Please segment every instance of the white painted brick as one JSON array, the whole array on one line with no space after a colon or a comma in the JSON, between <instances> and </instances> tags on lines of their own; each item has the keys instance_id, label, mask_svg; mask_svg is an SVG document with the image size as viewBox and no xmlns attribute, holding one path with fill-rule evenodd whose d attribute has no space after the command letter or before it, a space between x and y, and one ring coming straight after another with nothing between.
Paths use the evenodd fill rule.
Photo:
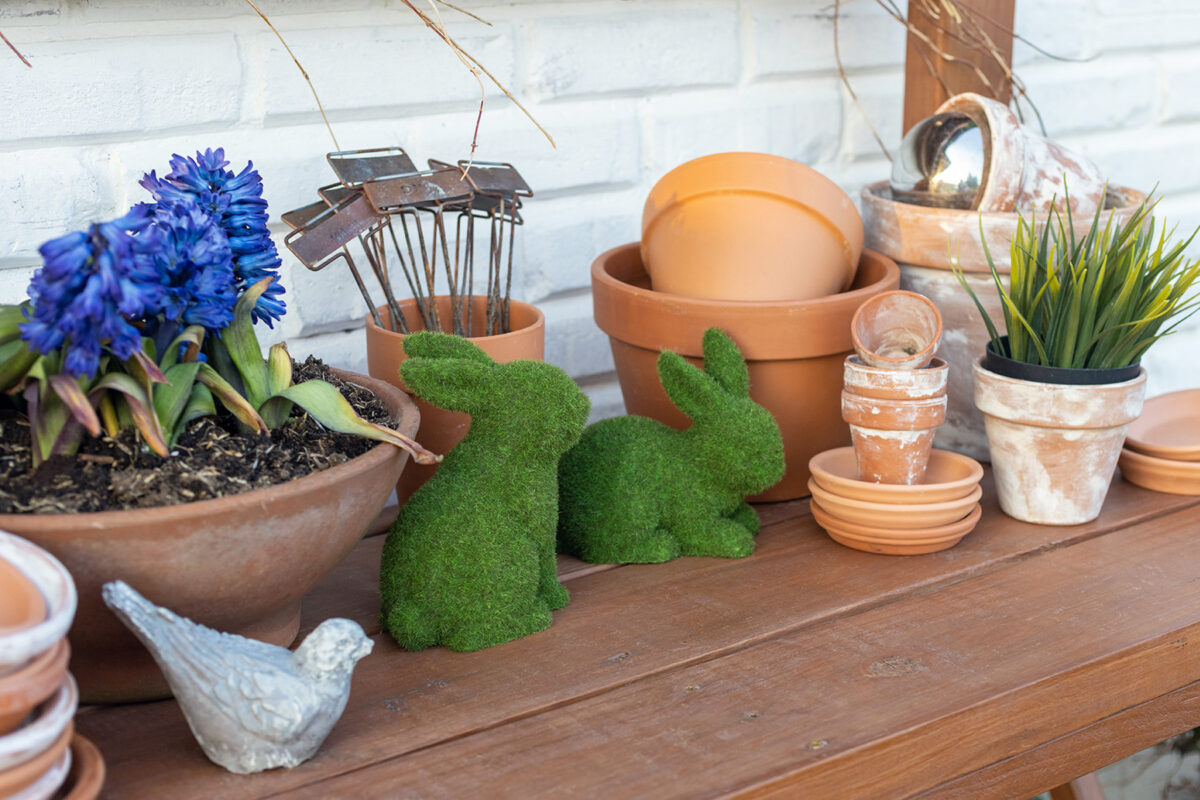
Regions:
<instances>
[{"instance_id":1,"label":"white painted brick","mask_svg":"<svg viewBox=\"0 0 1200 800\"><path fill-rule=\"evenodd\" d=\"M1161 118L1165 121L1200 120L1200 91L1196 91L1200 84L1200 52L1194 51L1164 54L1159 61L1164 75L1164 94Z\"/></svg>"},{"instance_id":2,"label":"white painted brick","mask_svg":"<svg viewBox=\"0 0 1200 800\"><path fill-rule=\"evenodd\" d=\"M1144 50L1149 47L1157 51L1169 47L1200 44L1200 5L1189 0L1157 0L1153 2L1124 2L1118 1L1101 3L1100 12L1095 21L1095 43L1097 51L1106 52L1122 50Z\"/></svg>"},{"instance_id":3,"label":"white painted brick","mask_svg":"<svg viewBox=\"0 0 1200 800\"><path fill-rule=\"evenodd\" d=\"M30 25L44 25L57 23L63 17L64 3L60 0L7 0L0 8L0 31ZM21 50L21 36L5 35ZM4 57L8 57L12 54L0 41L0 46L5 50Z\"/></svg>"},{"instance_id":4,"label":"white painted brick","mask_svg":"<svg viewBox=\"0 0 1200 800\"><path fill-rule=\"evenodd\" d=\"M313 81L327 112L352 111L359 113L376 109L404 107L419 104L476 104L480 96L479 84L448 46L423 25L411 24L295 31L283 31L286 41ZM318 113L312 94L292 60L274 36L267 32L258 38L265 49L265 111L268 116ZM449 30L464 50L476 58L506 86L513 86L513 31L505 25L489 29L474 23L472 29L487 31L485 35L466 35L452 25ZM482 76L493 103L503 100L503 94Z\"/></svg>"},{"instance_id":5,"label":"white painted brick","mask_svg":"<svg viewBox=\"0 0 1200 800\"><path fill-rule=\"evenodd\" d=\"M14 267L0 270L0 304L17 304L27 299L27 288L36 267L29 266L27 267Z\"/></svg>"},{"instance_id":6,"label":"white painted brick","mask_svg":"<svg viewBox=\"0 0 1200 800\"><path fill-rule=\"evenodd\" d=\"M288 341L288 350L294 360L302 361L310 354L319 358L328 365L365 374L367 374L365 332L361 325L354 329L334 332Z\"/></svg>"},{"instance_id":7,"label":"white painted brick","mask_svg":"<svg viewBox=\"0 0 1200 800\"><path fill-rule=\"evenodd\" d=\"M901 71L865 76L852 76L850 85L858 99L857 104L844 84L840 86L841 92L843 123L841 141L843 154L855 157L883 155L871 130L872 126L890 152L895 152L901 139L903 108L904 77Z\"/></svg>"},{"instance_id":8,"label":"white painted brick","mask_svg":"<svg viewBox=\"0 0 1200 800\"><path fill-rule=\"evenodd\" d=\"M837 63L834 48L833 4L825 0L760 0L751 4L749 9L755 49L755 76L760 77L835 72ZM898 65L904 63L905 31L903 25L889 16L874 2L859 0L842 4L838 23L839 47L843 66L848 70Z\"/></svg>"},{"instance_id":9,"label":"white painted brick","mask_svg":"<svg viewBox=\"0 0 1200 800\"><path fill-rule=\"evenodd\" d=\"M1013 60L1020 72L1025 64L1045 60L1051 56L1064 59L1086 59L1095 55L1094 32L1096 18L1090 0L1055 0L1051 2L1032 2L1016 3L1014 27L1018 37L1013 44Z\"/></svg>"},{"instance_id":10,"label":"white painted brick","mask_svg":"<svg viewBox=\"0 0 1200 800\"><path fill-rule=\"evenodd\" d=\"M608 338L593 322L592 299L589 291L537 304L546 316L546 347L545 360L562 368L575 379L612 371L613 366Z\"/></svg>"},{"instance_id":11,"label":"white painted brick","mask_svg":"<svg viewBox=\"0 0 1200 800\"><path fill-rule=\"evenodd\" d=\"M235 120L239 111L241 70L235 39L231 36L167 36L118 40L33 42L22 44L22 51L36 67L28 70L13 61L0 70L0 98L5 98L6 125L0 131L0 141L11 142L38 137L52 138L101 134L139 134L151 130L207 123L226 123Z\"/></svg>"},{"instance_id":12,"label":"white painted brick","mask_svg":"<svg viewBox=\"0 0 1200 800\"><path fill-rule=\"evenodd\" d=\"M1092 63L1045 62L1027 67L1021 73L1028 89L1029 96L1039 109L1048 134L1052 138L1079 131L1117 129L1147 124L1153 119L1158 96L1158 69L1153 61L1140 55L1107 57ZM1029 114L1027 124L1036 131L1036 120Z\"/></svg>"},{"instance_id":13,"label":"white painted brick","mask_svg":"<svg viewBox=\"0 0 1200 800\"><path fill-rule=\"evenodd\" d=\"M1158 183L1160 194L1200 190L1200 158L1195 157L1196 142L1200 140L1200 125L1190 124L1139 130L1135 132L1117 131L1062 138L1063 144L1080 149L1094 160L1114 183L1148 191Z\"/></svg>"},{"instance_id":14,"label":"white painted brick","mask_svg":"<svg viewBox=\"0 0 1200 800\"><path fill-rule=\"evenodd\" d=\"M264 24L244 0L186 0L186 2L154 0L106 0L86 3L77 1L66 3L72 21L82 22L133 21L137 22L186 19L254 19L256 28ZM378 14L379 0L339 0L335 5L326 0L255 0L255 4L278 26L282 21L295 16L324 12L333 17L344 18L346 12L374 7Z\"/></svg>"},{"instance_id":15,"label":"white painted brick","mask_svg":"<svg viewBox=\"0 0 1200 800\"><path fill-rule=\"evenodd\" d=\"M678 4L666 7L672 10L614 8L609 13L592 15L564 15L532 22L526 72L529 87L539 98L622 92L639 94L682 87L731 84L737 80L739 69L737 18L731 4L693 3L691 8L678 10Z\"/></svg>"}]
</instances>

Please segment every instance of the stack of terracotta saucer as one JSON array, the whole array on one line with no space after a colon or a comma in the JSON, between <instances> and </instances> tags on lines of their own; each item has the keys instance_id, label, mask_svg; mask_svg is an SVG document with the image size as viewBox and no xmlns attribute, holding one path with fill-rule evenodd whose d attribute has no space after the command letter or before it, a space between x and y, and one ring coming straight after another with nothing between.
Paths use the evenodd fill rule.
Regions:
<instances>
[{"instance_id":1,"label":"stack of terracotta saucer","mask_svg":"<svg viewBox=\"0 0 1200 800\"><path fill-rule=\"evenodd\" d=\"M882 483L860 480L854 448L842 447L821 453L811 459L809 465L812 475L809 485L812 496L811 509L815 519L835 541L848 547L868 552L893 555L915 555L935 552L952 547L974 529L980 518L983 468L975 459L948 451L933 449L922 481L914 484Z\"/></svg>"},{"instance_id":2,"label":"stack of terracotta saucer","mask_svg":"<svg viewBox=\"0 0 1200 800\"><path fill-rule=\"evenodd\" d=\"M1200 388L1158 395L1145 401L1141 416L1130 425L1118 464L1123 476L1132 483L1159 492L1188 495L1200 495Z\"/></svg>"},{"instance_id":3,"label":"stack of terracotta saucer","mask_svg":"<svg viewBox=\"0 0 1200 800\"><path fill-rule=\"evenodd\" d=\"M56 798L83 800L97 796L103 780L103 763L93 745L74 733L74 717L78 702L77 687L67 669L70 651L65 637L73 619L77 602L75 586L69 573L53 556L24 539L0 531L0 797L33 800Z\"/></svg>"}]
</instances>

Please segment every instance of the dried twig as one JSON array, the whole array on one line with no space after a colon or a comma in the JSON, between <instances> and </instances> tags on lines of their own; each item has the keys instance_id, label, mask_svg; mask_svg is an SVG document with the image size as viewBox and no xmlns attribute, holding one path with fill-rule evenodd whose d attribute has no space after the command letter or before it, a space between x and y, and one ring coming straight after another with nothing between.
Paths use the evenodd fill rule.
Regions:
<instances>
[{"instance_id":1,"label":"dried twig","mask_svg":"<svg viewBox=\"0 0 1200 800\"><path fill-rule=\"evenodd\" d=\"M0 38L27 67L32 68L32 65L2 32L0 32Z\"/></svg>"},{"instance_id":2,"label":"dried twig","mask_svg":"<svg viewBox=\"0 0 1200 800\"><path fill-rule=\"evenodd\" d=\"M840 54L839 35L840 0L835 0L833 21L834 47L835 60L840 77L843 83L867 124L876 142L889 161L893 161L891 155L850 83L842 62Z\"/></svg>"}]
</instances>

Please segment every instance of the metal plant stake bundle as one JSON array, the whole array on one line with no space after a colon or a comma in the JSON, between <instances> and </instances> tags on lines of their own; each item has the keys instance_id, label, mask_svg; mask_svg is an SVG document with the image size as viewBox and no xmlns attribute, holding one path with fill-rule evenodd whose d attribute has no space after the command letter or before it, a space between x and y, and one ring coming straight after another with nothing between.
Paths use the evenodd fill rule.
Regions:
<instances>
[{"instance_id":1,"label":"metal plant stake bundle","mask_svg":"<svg viewBox=\"0 0 1200 800\"><path fill-rule=\"evenodd\" d=\"M524 222L519 212L524 198L533 197L530 187L510 163L458 161L457 165L430 159L428 170L420 171L400 147L328 153L327 158L340 182L319 188L321 200L282 215L292 229L284 242L309 270L321 270L338 260L345 261L377 326L405 334L419 328L465 336L492 335L508 332L515 231ZM475 309L475 263L477 219L485 228L489 240L485 300L480 320ZM385 324L347 245L357 238L383 295L389 316ZM406 318L395 297L389 264L398 264L410 291L421 321ZM439 310L437 286L439 272L445 272L449 315ZM453 226L446 221L447 213L454 216Z\"/></svg>"}]
</instances>

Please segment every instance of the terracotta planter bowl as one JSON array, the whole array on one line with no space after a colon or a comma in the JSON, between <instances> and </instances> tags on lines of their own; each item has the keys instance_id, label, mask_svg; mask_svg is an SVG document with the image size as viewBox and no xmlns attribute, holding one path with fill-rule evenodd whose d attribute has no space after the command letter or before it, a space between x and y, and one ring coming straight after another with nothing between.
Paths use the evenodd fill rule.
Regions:
<instances>
[{"instance_id":1,"label":"terracotta planter bowl","mask_svg":"<svg viewBox=\"0 0 1200 800\"><path fill-rule=\"evenodd\" d=\"M871 502L846 498L826 490L810 478L809 488L813 498L828 513L848 523L899 530L921 529L951 524L965 518L982 497L982 488L978 486L970 493L959 499L938 503L916 504L904 504Z\"/></svg>"},{"instance_id":2,"label":"terracotta planter bowl","mask_svg":"<svg viewBox=\"0 0 1200 800\"><path fill-rule=\"evenodd\" d=\"M914 485L872 483L858 480L856 458L852 447L840 447L813 456L809 462L814 481L823 488L842 497L872 502L895 504L918 504L948 502L964 497L975 490L984 475L983 466L970 457L949 451L934 449L931 454L923 483Z\"/></svg>"},{"instance_id":3,"label":"terracotta planter bowl","mask_svg":"<svg viewBox=\"0 0 1200 800\"><path fill-rule=\"evenodd\" d=\"M940 358L933 358L929 364L919 369L908 370L879 368L866 365L856 356L848 356L844 362L843 377L843 387L845 392L866 398L875 398L887 400L918 400L934 398L945 395L949 376L948 364Z\"/></svg>"},{"instance_id":4,"label":"terracotta planter bowl","mask_svg":"<svg viewBox=\"0 0 1200 800\"><path fill-rule=\"evenodd\" d=\"M1158 492L1183 495L1200 495L1200 462L1180 461L1160 458L1133 451L1127 447L1122 450L1118 459L1118 465L1124 478L1135 485Z\"/></svg>"},{"instance_id":5,"label":"terracotta planter bowl","mask_svg":"<svg viewBox=\"0 0 1200 800\"><path fill-rule=\"evenodd\" d=\"M75 615L77 604L76 588L70 573L55 557L31 542L0 530L0 569L16 569L22 576L22 595L16 596L14 604L29 603L25 611L41 608L38 619L28 626L6 629L0 626L0 677L53 647L67 632ZM31 583L37 593L36 598L31 598L24 593ZM4 528L7 517L0 514L0 528ZM0 597L4 597L7 605L8 597L0 589Z\"/></svg>"},{"instance_id":6,"label":"terracotta planter bowl","mask_svg":"<svg viewBox=\"0 0 1200 800\"><path fill-rule=\"evenodd\" d=\"M0 797L7 798L27 789L37 794L32 795L46 797L52 794L65 779L70 767L69 759L63 764L63 756L67 754L74 730L73 721L68 720L66 726L48 748L22 763L0 772ZM55 775L43 783L39 784L52 769ZM49 785L49 793L44 791ZM37 784L38 789L32 789Z\"/></svg>"},{"instance_id":7,"label":"terracotta planter bowl","mask_svg":"<svg viewBox=\"0 0 1200 800\"><path fill-rule=\"evenodd\" d=\"M814 518L836 542L845 546L867 552L890 555L918 555L936 552L952 547L975 528L982 514L981 506L976 504L966 517L948 525L901 531L885 528L860 525L835 517L814 502L811 507Z\"/></svg>"},{"instance_id":8,"label":"terracotta planter bowl","mask_svg":"<svg viewBox=\"0 0 1200 800\"><path fill-rule=\"evenodd\" d=\"M782 157L757 153L721 153L692 160L667 173L651 190L643 211L641 255L655 291L709 299L766 301L811 299L841 292L850 286L861 256L863 237L862 220L850 197L834 182L804 164Z\"/></svg>"},{"instance_id":9,"label":"terracotta planter bowl","mask_svg":"<svg viewBox=\"0 0 1200 800\"><path fill-rule=\"evenodd\" d=\"M786 500L807 495L808 461L815 453L849 443L849 430L841 419L839 405L843 361L852 349L849 324L855 310L869 297L896 287L899 276L894 263L874 252L864 250L853 287L848 292L808 301L754 302L704 300L651 291L641 260L637 243L612 249L598 257L592 267L594 313L597 325L608 334L627 412L653 418L679 430L691 423L670 401L659 382L656 365L660 350L673 350L697 365L702 365L702 335L708 327L718 327L731 336L748 362L752 398L775 416L783 437L787 469L783 480L751 500L759 501Z\"/></svg>"},{"instance_id":10,"label":"terracotta planter bowl","mask_svg":"<svg viewBox=\"0 0 1200 800\"><path fill-rule=\"evenodd\" d=\"M140 510L54 515L0 515L0 528L13 530L56 555L74 575L79 591L79 609L70 637L73 654L71 667L86 703L142 700L170 696L167 684L147 651L104 605L99 593L103 583L121 578L156 603L210 627L288 646L299 630L300 600L350 552L381 510L409 457L394 445L380 444L355 459L287 483L231 496L181 505ZM369 389L383 400L397 421L397 430L414 437L420 416L408 397L388 384L354 373L335 371L342 378Z\"/></svg>"},{"instance_id":11,"label":"terracotta planter bowl","mask_svg":"<svg viewBox=\"0 0 1200 800\"><path fill-rule=\"evenodd\" d=\"M882 369L915 370L929 364L940 342L943 327L940 313L930 300L917 293L897 290L880 294L866 301L856 312L851 323L852 336L856 352L863 363Z\"/></svg>"},{"instance_id":12,"label":"terracotta planter bowl","mask_svg":"<svg viewBox=\"0 0 1200 800\"><path fill-rule=\"evenodd\" d=\"M45 701L40 705L27 724L0 737L0 772L26 762L52 745L75 716L78 704L78 692L74 681L65 671L59 673L59 681ZM66 659L65 653L62 660L64 668Z\"/></svg>"},{"instance_id":13,"label":"terracotta planter bowl","mask_svg":"<svg viewBox=\"0 0 1200 800\"><path fill-rule=\"evenodd\" d=\"M1126 436L1125 447L1130 450L1157 458L1179 461L1200 462L1200 389L1191 389L1161 395L1147 399L1144 403L1142 413L1130 426Z\"/></svg>"},{"instance_id":14,"label":"terracotta planter bowl","mask_svg":"<svg viewBox=\"0 0 1200 800\"><path fill-rule=\"evenodd\" d=\"M60 640L57 644L22 667L0 677L0 734L7 734L17 729L36 707L52 696L62 686L71 650L65 640ZM0 768L3 768L4 748L0 743Z\"/></svg>"},{"instance_id":15,"label":"terracotta planter bowl","mask_svg":"<svg viewBox=\"0 0 1200 800\"><path fill-rule=\"evenodd\" d=\"M469 339L497 362L506 363L517 360L544 361L545 317L536 306L512 300L510 311L511 333L489 336L482 335L487 298L476 296L472 320L476 335ZM420 413L420 428L414 438L434 453L444 455L465 436L470 426L470 415L441 409L411 395ZM371 376L408 392L399 374L400 365L406 360L403 350L404 335L379 327L368 314L365 320L368 367ZM401 505L436 472L438 465L410 464L404 471L396 488ZM411 330L423 330L414 299L398 301ZM450 319L449 297L438 297L439 316L444 320ZM385 325L390 325L390 315L385 305L377 309Z\"/></svg>"},{"instance_id":16,"label":"terracotta planter bowl","mask_svg":"<svg viewBox=\"0 0 1200 800\"><path fill-rule=\"evenodd\" d=\"M71 767L63 786L60 800L96 800L103 786L106 774L106 767L101 753L91 741L76 732L70 743Z\"/></svg>"}]
</instances>

